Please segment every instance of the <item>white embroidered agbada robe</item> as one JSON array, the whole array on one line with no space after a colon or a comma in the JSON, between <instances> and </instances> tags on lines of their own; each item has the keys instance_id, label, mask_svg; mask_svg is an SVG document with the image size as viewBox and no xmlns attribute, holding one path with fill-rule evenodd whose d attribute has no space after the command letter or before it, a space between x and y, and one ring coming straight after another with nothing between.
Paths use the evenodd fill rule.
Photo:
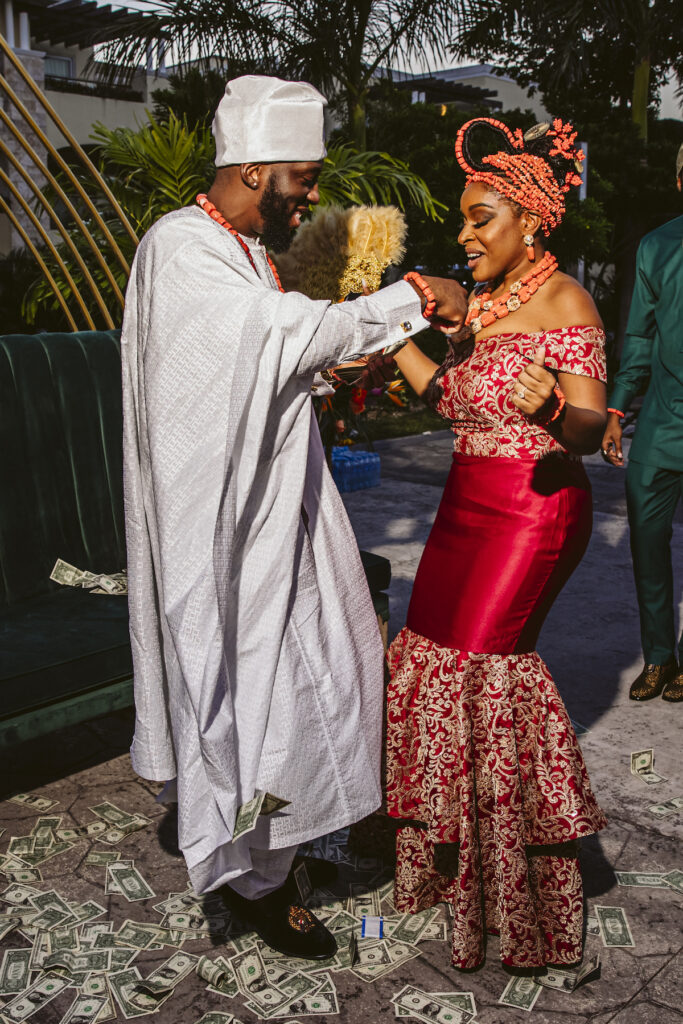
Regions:
<instances>
[{"instance_id":1,"label":"white embroidered agbada robe","mask_svg":"<svg viewBox=\"0 0 683 1024\"><path fill-rule=\"evenodd\" d=\"M237 808L262 788L292 802L284 811L258 821L260 847L277 851L357 821L380 805L380 756L383 701L383 651L373 607L351 526L327 467L311 400L313 373L357 354L374 352L426 326L415 291L404 281L350 303L336 305L278 291L261 245L248 238L257 273L234 237L194 206L163 217L143 238L136 255L127 292L122 336L125 506L128 553L130 624L135 680L136 725L131 754L135 771L149 780L177 780L180 844L196 892L211 890L250 869L248 835L231 844Z\"/></svg>"}]
</instances>

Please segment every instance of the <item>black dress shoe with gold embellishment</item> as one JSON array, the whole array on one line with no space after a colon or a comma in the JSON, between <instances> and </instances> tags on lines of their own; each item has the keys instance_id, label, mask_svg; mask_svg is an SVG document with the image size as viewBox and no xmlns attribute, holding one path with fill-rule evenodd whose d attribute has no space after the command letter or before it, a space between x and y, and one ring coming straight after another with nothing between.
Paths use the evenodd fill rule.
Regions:
<instances>
[{"instance_id":1,"label":"black dress shoe with gold embellishment","mask_svg":"<svg viewBox=\"0 0 683 1024\"><path fill-rule=\"evenodd\" d=\"M332 934L310 910L291 898L291 886L289 881L274 892L255 900L249 900L238 894L227 885L222 887L220 892L226 906L237 914L244 924L253 929L267 945L288 957L316 960L328 960L337 953L337 943Z\"/></svg>"},{"instance_id":2,"label":"black dress shoe with gold embellishment","mask_svg":"<svg viewBox=\"0 0 683 1024\"><path fill-rule=\"evenodd\" d=\"M631 700L640 701L647 701L660 695L667 684L671 682L678 673L678 667L674 658L663 665L645 665L643 669L630 688L629 696Z\"/></svg>"},{"instance_id":3,"label":"black dress shoe with gold embellishment","mask_svg":"<svg viewBox=\"0 0 683 1024\"><path fill-rule=\"evenodd\" d=\"M683 702L683 669L678 671L674 679L667 683L662 694L662 699L669 702Z\"/></svg>"}]
</instances>

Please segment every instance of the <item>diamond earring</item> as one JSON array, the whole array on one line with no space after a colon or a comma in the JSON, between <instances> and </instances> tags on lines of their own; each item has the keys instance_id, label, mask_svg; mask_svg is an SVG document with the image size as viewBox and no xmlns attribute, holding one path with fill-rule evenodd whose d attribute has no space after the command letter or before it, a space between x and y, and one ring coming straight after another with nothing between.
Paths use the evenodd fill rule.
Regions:
<instances>
[{"instance_id":1,"label":"diamond earring","mask_svg":"<svg viewBox=\"0 0 683 1024\"><path fill-rule=\"evenodd\" d=\"M523 242L527 249L527 255L530 262L535 262L536 256L534 246L534 236L531 234L525 234L523 237Z\"/></svg>"}]
</instances>

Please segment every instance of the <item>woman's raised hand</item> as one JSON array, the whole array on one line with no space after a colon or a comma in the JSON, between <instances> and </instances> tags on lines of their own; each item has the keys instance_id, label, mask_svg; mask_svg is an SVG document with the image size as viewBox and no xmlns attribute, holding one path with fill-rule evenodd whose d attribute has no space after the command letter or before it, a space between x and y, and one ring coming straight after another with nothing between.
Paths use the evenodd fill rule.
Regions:
<instances>
[{"instance_id":1,"label":"woman's raised hand","mask_svg":"<svg viewBox=\"0 0 683 1024\"><path fill-rule=\"evenodd\" d=\"M512 401L514 405L527 415L531 416L538 412L545 404L551 396L556 385L556 377L544 366L546 353L545 346L539 346L535 351L533 359L515 380L513 386Z\"/></svg>"}]
</instances>

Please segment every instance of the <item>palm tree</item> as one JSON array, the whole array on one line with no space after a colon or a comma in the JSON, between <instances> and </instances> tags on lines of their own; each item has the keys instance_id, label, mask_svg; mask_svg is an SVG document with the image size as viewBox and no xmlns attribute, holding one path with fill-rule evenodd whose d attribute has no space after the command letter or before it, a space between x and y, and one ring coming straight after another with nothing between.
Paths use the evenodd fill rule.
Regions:
<instances>
[{"instance_id":1,"label":"palm tree","mask_svg":"<svg viewBox=\"0 0 683 1024\"><path fill-rule=\"evenodd\" d=\"M305 79L315 84L339 107L351 140L359 151L365 148L366 101L372 80L391 65L422 64L443 57L468 0L155 0L153 12L143 17L134 15L120 30L117 38L103 45L101 57L111 72L145 63L148 48L160 39L167 40L173 62L215 66L216 62L230 69L235 62L241 70L248 64L253 72L276 73L284 77Z\"/></svg>"},{"instance_id":2,"label":"palm tree","mask_svg":"<svg viewBox=\"0 0 683 1024\"><path fill-rule=\"evenodd\" d=\"M492 60L506 68L522 84L538 83L548 106L555 98L566 105L574 91L584 92L598 105L605 102L629 108L631 119L644 143L648 134L648 109L655 89L672 69L679 82L683 84L683 51L679 0L524 0L476 0L466 10L451 50L456 56Z\"/></svg>"}]
</instances>

